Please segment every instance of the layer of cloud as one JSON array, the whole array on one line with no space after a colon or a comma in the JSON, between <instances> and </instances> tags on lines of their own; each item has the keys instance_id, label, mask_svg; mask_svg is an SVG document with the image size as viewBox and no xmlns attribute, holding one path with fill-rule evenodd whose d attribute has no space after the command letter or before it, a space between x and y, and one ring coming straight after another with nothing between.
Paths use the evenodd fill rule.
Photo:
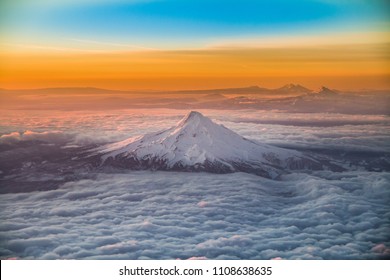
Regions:
<instances>
[{"instance_id":1,"label":"layer of cloud","mask_svg":"<svg viewBox=\"0 0 390 280\"><path fill-rule=\"evenodd\" d=\"M193 258L224 259L373 259L389 257L390 224L388 219L390 211L389 173L352 172L336 174L324 172L312 175L296 174L285 176L282 181L274 181L243 173L223 175L161 172L131 172L127 174L99 174L96 179L86 179L63 184L59 189L40 192L1 195L0 255L4 258L83 259L183 259Z\"/></svg>"},{"instance_id":2,"label":"layer of cloud","mask_svg":"<svg viewBox=\"0 0 390 280\"><path fill-rule=\"evenodd\" d=\"M90 174L80 169L70 182L59 182L60 188L26 193L0 194L0 258L77 259L314 259L389 259L390 233L390 174L385 172L354 171L338 173L321 171L310 174L292 174L284 176L282 181L272 181L256 176L240 173L223 175L163 172L130 172L126 174ZM286 114L278 112L243 111L206 111L201 112L240 134L263 143L302 148L321 148L385 152L390 150L389 118L385 116L363 116L327 114ZM123 110L106 112L38 112L24 111L0 113L0 137L0 144L37 140L62 146L100 144L159 130L175 125L188 111L176 110ZM50 170L34 172L26 168L24 175L40 190L44 182L58 177L54 167ZM15 179L12 184L20 183Z\"/></svg>"},{"instance_id":3,"label":"layer of cloud","mask_svg":"<svg viewBox=\"0 0 390 280\"><path fill-rule=\"evenodd\" d=\"M290 114L272 111L244 110L233 111L215 110L201 110L201 112L245 137L264 143L288 147L367 151L386 152L390 151L390 134L389 130L390 120L387 116L377 115L370 115L314 114ZM123 110L104 112L89 112L81 111L66 115L62 112L48 111L36 112L32 117L30 111L6 112L0 112L0 122L8 126L0 126L0 142L28 139L54 140L67 140L71 144L78 145L99 144L116 141L156 131L174 126L189 110L147 109L140 110ZM17 131L29 131L31 132L21 134ZM66 134L61 137L60 132Z\"/></svg>"},{"instance_id":4,"label":"layer of cloud","mask_svg":"<svg viewBox=\"0 0 390 280\"><path fill-rule=\"evenodd\" d=\"M78 145L98 144L122 140L132 136L141 135L175 125L188 111L175 111L171 112L167 110L158 111L154 110L147 111L143 110L126 110L103 112L93 112L77 111L70 114L59 111L34 111L33 115L30 111L21 111L0 111L0 123L5 125L0 126L0 144L7 144L25 140L39 140L49 142L57 142L59 140ZM60 139L54 139L55 135Z\"/></svg>"},{"instance_id":5,"label":"layer of cloud","mask_svg":"<svg viewBox=\"0 0 390 280\"><path fill-rule=\"evenodd\" d=\"M28 130L27 131L21 132L12 132L8 134L1 135L0 138L0 144L12 144L16 142L23 141L39 141L53 143L65 143L69 141L69 138L60 131L54 131L36 132Z\"/></svg>"}]
</instances>

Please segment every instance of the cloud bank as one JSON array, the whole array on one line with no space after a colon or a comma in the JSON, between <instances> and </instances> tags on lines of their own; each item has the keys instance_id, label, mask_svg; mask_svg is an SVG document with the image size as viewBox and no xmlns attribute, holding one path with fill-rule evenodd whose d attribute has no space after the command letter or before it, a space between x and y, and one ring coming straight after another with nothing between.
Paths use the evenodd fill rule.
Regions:
<instances>
[{"instance_id":1,"label":"cloud bank","mask_svg":"<svg viewBox=\"0 0 390 280\"><path fill-rule=\"evenodd\" d=\"M312 175L296 174L285 176L282 181L273 181L247 174L240 173L223 175L161 172L132 172L128 174L99 174L96 179L86 179L63 184L59 189L41 192L1 195L0 255L4 258L75 259L177 259L199 258L216 259L374 259L389 258L390 177L388 173L353 172L336 174L323 172Z\"/></svg>"},{"instance_id":2,"label":"cloud bank","mask_svg":"<svg viewBox=\"0 0 390 280\"><path fill-rule=\"evenodd\" d=\"M201 112L243 136L263 143L289 147L303 147L385 152L390 151L390 133L388 129L390 125L390 120L388 116L376 115L349 115L321 113L315 114L292 114L274 111L244 110L229 111L221 110L201 110ZM183 116L187 114L189 110L147 109L138 110L134 109L103 112L95 112L77 111L70 114L54 111L34 111L34 115L29 111L14 111L0 112L0 122L8 124L7 126L0 126L0 144L9 141L30 140L59 141L66 141L71 144L78 145L98 144L123 140L127 138L161 130L175 125ZM61 133L67 134L61 137Z\"/></svg>"}]
</instances>

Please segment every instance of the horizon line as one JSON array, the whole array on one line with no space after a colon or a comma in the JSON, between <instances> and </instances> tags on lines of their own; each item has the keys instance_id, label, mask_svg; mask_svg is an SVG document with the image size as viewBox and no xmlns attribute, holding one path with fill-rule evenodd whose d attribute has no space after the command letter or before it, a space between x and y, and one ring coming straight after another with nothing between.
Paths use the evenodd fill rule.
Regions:
<instances>
[{"instance_id":1,"label":"horizon line","mask_svg":"<svg viewBox=\"0 0 390 280\"><path fill-rule=\"evenodd\" d=\"M18 91L41 90L57 90L66 89L101 90L119 92L178 92L201 91L222 90L245 89L249 89L251 88L261 90L277 90L292 85L298 87L302 87L313 92L326 88L335 91L345 92L354 91L362 92L367 91L390 91L390 88L367 88L355 89L341 90L333 87L329 87L323 84L319 86L314 90L303 85L298 83L286 83L281 86L277 87L270 87L255 85L250 85L246 86L210 88L194 89L131 89L118 89L101 87L87 86L75 86L63 87L59 86L49 87L25 88L0 88L0 90L13 91Z\"/></svg>"}]
</instances>

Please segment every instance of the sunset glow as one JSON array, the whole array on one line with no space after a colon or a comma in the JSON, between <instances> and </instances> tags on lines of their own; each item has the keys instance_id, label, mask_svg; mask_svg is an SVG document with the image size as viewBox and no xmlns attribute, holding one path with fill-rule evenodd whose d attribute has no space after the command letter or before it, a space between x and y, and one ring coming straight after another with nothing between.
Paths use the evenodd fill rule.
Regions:
<instances>
[{"instance_id":1,"label":"sunset glow","mask_svg":"<svg viewBox=\"0 0 390 280\"><path fill-rule=\"evenodd\" d=\"M275 48L253 49L227 49L170 51L121 52L115 53L29 53L16 53L8 54L2 58L4 71L1 77L1 85L6 88L25 88L83 86L91 86L116 89L182 89L244 86L249 85L258 85L275 87L281 86L287 81L292 81L307 85L315 88L322 84L344 89L377 88L385 88L390 85L388 78L390 73L388 56L386 45L345 45L334 47Z\"/></svg>"},{"instance_id":2,"label":"sunset glow","mask_svg":"<svg viewBox=\"0 0 390 280\"><path fill-rule=\"evenodd\" d=\"M115 89L193 89L258 85L270 87L277 87L289 82L301 83L314 88L324 84L343 89L390 88L390 57L387 51L390 47L389 22L385 12L389 5L384 1L293 1L279 0L272 4L259 1L224 2L190 1L85 1L81 4L71 1L35 1L34 5L29 1L3 1L2 8L6 13L2 20L0 53L1 65L0 86L7 89L88 86Z\"/></svg>"}]
</instances>

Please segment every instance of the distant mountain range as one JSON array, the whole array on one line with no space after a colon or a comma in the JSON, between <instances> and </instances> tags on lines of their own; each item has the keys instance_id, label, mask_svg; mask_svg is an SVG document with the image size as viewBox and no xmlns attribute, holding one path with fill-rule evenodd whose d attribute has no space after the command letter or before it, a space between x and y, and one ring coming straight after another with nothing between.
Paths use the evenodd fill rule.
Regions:
<instances>
[{"instance_id":1,"label":"distant mountain range","mask_svg":"<svg viewBox=\"0 0 390 280\"><path fill-rule=\"evenodd\" d=\"M157 94L155 93L162 94L200 94L204 95L213 94L224 94L228 95L233 94L235 95L240 94L272 94L283 95L312 93L314 91L297 84L286 84L285 86L278 88L272 89L256 86L252 86L236 88L203 89L197 90L170 90L168 91L164 90L160 91L152 90L154 91L146 90L115 90L90 87L59 87L49 88L27 89L15 89L17 90L0 89L0 92L5 93L19 93L23 94L32 93L55 94L120 94L118 95L127 94Z\"/></svg>"},{"instance_id":2,"label":"distant mountain range","mask_svg":"<svg viewBox=\"0 0 390 280\"><path fill-rule=\"evenodd\" d=\"M304 87L298 84L288 84L279 88L271 89L255 86L235 88L200 90L168 91L124 91L93 88L53 88L26 90L10 90L0 89L0 108L11 109L41 109L82 110L99 110L137 108L167 108L192 110L197 109L241 109L274 110L305 113L318 112L354 114L390 114L390 91L376 91L344 92L334 89L323 87L316 91Z\"/></svg>"}]
</instances>

